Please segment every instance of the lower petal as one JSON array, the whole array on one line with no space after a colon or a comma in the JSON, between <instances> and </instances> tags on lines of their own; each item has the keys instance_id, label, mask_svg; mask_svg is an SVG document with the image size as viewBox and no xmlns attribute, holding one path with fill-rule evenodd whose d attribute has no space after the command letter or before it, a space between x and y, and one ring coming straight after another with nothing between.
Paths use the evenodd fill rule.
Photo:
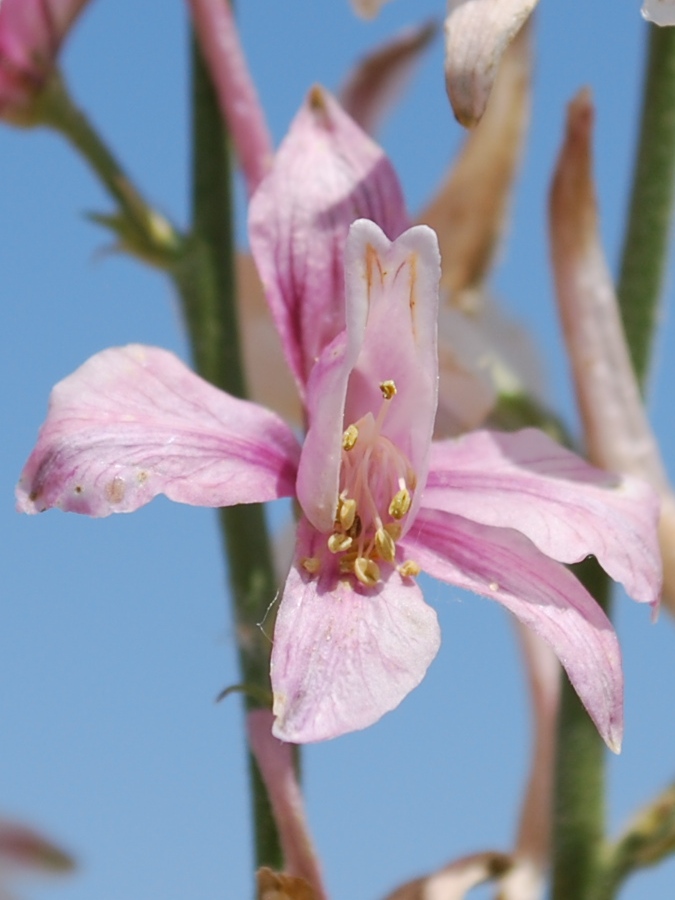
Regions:
<instances>
[{"instance_id":1,"label":"lower petal","mask_svg":"<svg viewBox=\"0 0 675 900\"><path fill-rule=\"evenodd\" d=\"M436 511L422 510L402 543L402 550L431 575L449 583L498 601L549 644L566 670L570 680L604 740L613 751L619 752L623 729L623 679L618 641L611 623L595 600L565 567L543 555L527 538L512 529L484 526L461 517Z\"/></svg>"},{"instance_id":2,"label":"lower petal","mask_svg":"<svg viewBox=\"0 0 675 900\"><path fill-rule=\"evenodd\" d=\"M420 683L440 644L440 633L435 613L424 601L420 589L412 579L403 577L392 567L381 566L382 580L375 588L367 588L348 576L340 576L337 560L326 548L326 536L316 531L307 520L300 521L296 557L285 586L275 628L271 672L276 722L272 733L282 740L299 743L323 740L366 727L397 706L406 695ZM307 571L318 567L315 575Z\"/></svg>"}]
</instances>

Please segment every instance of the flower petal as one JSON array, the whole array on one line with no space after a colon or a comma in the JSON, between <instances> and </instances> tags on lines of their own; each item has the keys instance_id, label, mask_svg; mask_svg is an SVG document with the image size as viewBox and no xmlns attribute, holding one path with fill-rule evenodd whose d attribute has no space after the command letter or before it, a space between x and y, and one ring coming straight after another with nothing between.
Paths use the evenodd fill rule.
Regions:
<instances>
[{"instance_id":1,"label":"flower petal","mask_svg":"<svg viewBox=\"0 0 675 900\"><path fill-rule=\"evenodd\" d=\"M407 227L408 220L398 179L384 152L348 117L333 98L321 88L315 87L296 117L275 158L272 169L255 194L250 205L249 228L251 247L290 366L303 393L307 378L322 351L344 327L344 248L350 224L361 216L375 220L392 239Z\"/></svg>"},{"instance_id":2,"label":"flower petal","mask_svg":"<svg viewBox=\"0 0 675 900\"><path fill-rule=\"evenodd\" d=\"M381 46L372 51L357 64L340 90L338 99L345 112L367 133L372 135L407 83L423 52L437 33L438 27L434 20L412 28L407 28Z\"/></svg>"},{"instance_id":3,"label":"flower petal","mask_svg":"<svg viewBox=\"0 0 675 900\"><path fill-rule=\"evenodd\" d=\"M537 0L451 0L449 14L446 20L446 83L448 94L456 117L460 123L468 127L475 125L483 115L502 54L537 4Z\"/></svg>"},{"instance_id":4,"label":"flower petal","mask_svg":"<svg viewBox=\"0 0 675 900\"><path fill-rule=\"evenodd\" d=\"M133 511L161 493L178 502L212 507L264 501L293 494L299 446L289 427L274 414L254 404L231 397L198 377L171 353L157 348L134 345L100 352L53 389L48 416L34 450L23 471L17 492L19 510L31 513L54 507L96 516Z\"/></svg>"},{"instance_id":5,"label":"flower petal","mask_svg":"<svg viewBox=\"0 0 675 900\"><path fill-rule=\"evenodd\" d=\"M658 498L645 482L629 477L616 476L595 468L536 429L526 429L515 434L479 431L454 440L433 444L431 469L422 503L427 507L451 512L490 526L515 528L523 533L545 554L564 563L578 562L592 553L611 577L621 582L632 597L641 602L656 602L660 591L660 566L656 530L658 518Z\"/></svg>"},{"instance_id":6,"label":"flower petal","mask_svg":"<svg viewBox=\"0 0 675 900\"><path fill-rule=\"evenodd\" d=\"M646 0L643 4L641 12L643 17L657 25L662 26L670 26L675 25L675 0Z\"/></svg>"},{"instance_id":7,"label":"flower petal","mask_svg":"<svg viewBox=\"0 0 675 900\"><path fill-rule=\"evenodd\" d=\"M271 670L276 722L272 733L283 740L306 743L330 738L369 726L398 704L420 682L439 648L440 634L435 612L425 604L419 587L410 579L403 579L393 567L381 565L382 581L376 588L368 589L356 581L340 578L338 560L327 550L325 536L317 533L305 519L300 521L295 563L290 571L276 621ZM311 576L305 567L314 568L308 561L317 561L318 573Z\"/></svg>"},{"instance_id":8,"label":"flower petal","mask_svg":"<svg viewBox=\"0 0 675 900\"><path fill-rule=\"evenodd\" d=\"M619 751L623 729L623 680L619 645L612 625L600 607L571 572L538 551L526 537L508 528L491 528L454 515L422 509L400 548L432 576L500 602L551 647L566 670L571 682L603 738L612 750Z\"/></svg>"},{"instance_id":9,"label":"flower petal","mask_svg":"<svg viewBox=\"0 0 675 900\"><path fill-rule=\"evenodd\" d=\"M306 514L320 532L332 529L337 499L343 429L369 412L376 416L383 403L380 384L391 379L398 389L382 425L382 433L410 460L420 485L425 481L437 401L438 360L436 340L440 259L435 234L425 226L415 226L391 243L375 223L361 219L352 225L345 251L347 335L328 348L317 365L308 388L309 429L302 454L298 478L298 498ZM416 493L408 520L412 520L421 492Z\"/></svg>"},{"instance_id":10,"label":"flower petal","mask_svg":"<svg viewBox=\"0 0 675 900\"><path fill-rule=\"evenodd\" d=\"M504 872L508 871L512 863L511 858L505 854L493 851L485 851L460 858L431 875L416 879L403 885L387 896L384 900L464 900L473 888L498 877Z\"/></svg>"}]
</instances>

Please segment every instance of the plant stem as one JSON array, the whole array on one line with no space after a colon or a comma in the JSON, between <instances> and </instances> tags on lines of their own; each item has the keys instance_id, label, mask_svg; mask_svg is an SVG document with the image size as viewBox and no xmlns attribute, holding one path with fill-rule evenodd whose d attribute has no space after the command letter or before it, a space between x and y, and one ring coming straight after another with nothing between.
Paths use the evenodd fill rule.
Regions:
<instances>
[{"instance_id":1,"label":"plant stem","mask_svg":"<svg viewBox=\"0 0 675 900\"><path fill-rule=\"evenodd\" d=\"M649 43L639 140L627 226L624 242L618 292L625 331L638 380L643 386L647 377L654 329L657 321L666 262L673 196L675 165L675 28L661 28L649 25Z\"/></svg>"},{"instance_id":2,"label":"plant stem","mask_svg":"<svg viewBox=\"0 0 675 900\"><path fill-rule=\"evenodd\" d=\"M203 377L235 396L243 397L246 393L242 360L239 346L235 299L235 256L229 143L211 81L197 46L193 40L193 230L172 272L181 296L197 369ZM245 684L252 689L244 695L247 710L259 705L261 696L270 697L269 664L273 618L266 615L276 596L276 582L263 507L259 505L242 505L219 510L234 608L240 667ZM278 836L265 790L254 760L249 756L257 864L281 869L282 859ZM265 620L265 634L260 627Z\"/></svg>"},{"instance_id":3,"label":"plant stem","mask_svg":"<svg viewBox=\"0 0 675 900\"><path fill-rule=\"evenodd\" d=\"M110 216L95 215L91 217L101 224L111 227L120 239L122 247L155 266L166 267L181 247L181 237L168 220L149 205L134 185L110 150L83 113L73 102L61 77L56 73L43 91L36 111L38 123L53 128L68 140L89 165L118 205L118 214Z\"/></svg>"},{"instance_id":4,"label":"plant stem","mask_svg":"<svg viewBox=\"0 0 675 900\"><path fill-rule=\"evenodd\" d=\"M552 900L591 900L599 876L604 835L604 770L605 748L596 728L568 680L563 675L558 731L553 828ZM609 612L609 580L594 559L589 559L574 567L579 579L605 611Z\"/></svg>"}]
</instances>

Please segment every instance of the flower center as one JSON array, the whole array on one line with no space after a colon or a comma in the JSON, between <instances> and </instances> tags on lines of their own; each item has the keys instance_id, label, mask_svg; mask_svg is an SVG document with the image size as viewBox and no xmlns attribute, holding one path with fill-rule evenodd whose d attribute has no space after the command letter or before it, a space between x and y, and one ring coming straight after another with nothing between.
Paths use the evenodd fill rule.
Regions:
<instances>
[{"instance_id":1,"label":"flower center","mask_svg":"<svg viewBox=\"0 0 675 900\"><path fill-rule=\"evenodd\" d=\"M383 381L380 386L384 401L376 418L370 411L346 428L343 435L340 487L334 530L327 542L330 551L340 555L340 571L346 574L351 573L366 586L374 586L380 579L379 559L393 564L396 556L396 541L401 537L403 521L410 509L416 485L416 477L409 460L381 431L389 406L396 394L396 387L393 381ZM400 571L405 575L417 574L404 563Z\"/></svg>"}]
</instances>

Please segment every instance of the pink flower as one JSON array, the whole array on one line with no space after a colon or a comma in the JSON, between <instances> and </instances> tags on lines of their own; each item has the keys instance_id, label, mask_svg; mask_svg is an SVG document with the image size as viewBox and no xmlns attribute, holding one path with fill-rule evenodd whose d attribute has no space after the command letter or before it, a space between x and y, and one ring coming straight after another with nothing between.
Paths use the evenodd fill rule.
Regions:
<instances>
[{"instance_id":1,"label":"pink flower","mask_svg":"<svg viewBox=\"0 0 675 900\"><path fill-rule=\"evenodd\" d=\"M414 578L420 570L501 602L554 649L606 742L618 750L622 731L622 679L619 648L610 621L564 564L592 555L639 601L656 603L661 588L656 538L657 503L651 489L635 479L608 476L532 429L512 435L483 432L432 444L437 388L436 327L440 263L435 234L425 226L414 227L391 243L374 223L362 219L351 226L345 250L346 327L323 350L306 383L308 431L302 448L290 428L275 414L255 404L233 398L201 380L167 351L137 346L103 351L53 389L48 417L18 486L18 509L31 513L54 507L99 516L136 509L161 492L180 502L214 507L295 495L301 508L295 556L284 587L275 629L271 674L277 737L292 742L317 741L367 726L394 707L421 681L440 644L438 623Z\"/></svg>"},{"instance_id":2,"label":"pink flower","mask_svg":"<svg viewBox=\"0 0 675 900\"><path fill-rule=\"evenodd\" d=\"M56 63L56 58L62 42L87 0L0 0L0 117L20 120L29 114L31 104L53 71Z\"/></svg>"}]
</instances>

